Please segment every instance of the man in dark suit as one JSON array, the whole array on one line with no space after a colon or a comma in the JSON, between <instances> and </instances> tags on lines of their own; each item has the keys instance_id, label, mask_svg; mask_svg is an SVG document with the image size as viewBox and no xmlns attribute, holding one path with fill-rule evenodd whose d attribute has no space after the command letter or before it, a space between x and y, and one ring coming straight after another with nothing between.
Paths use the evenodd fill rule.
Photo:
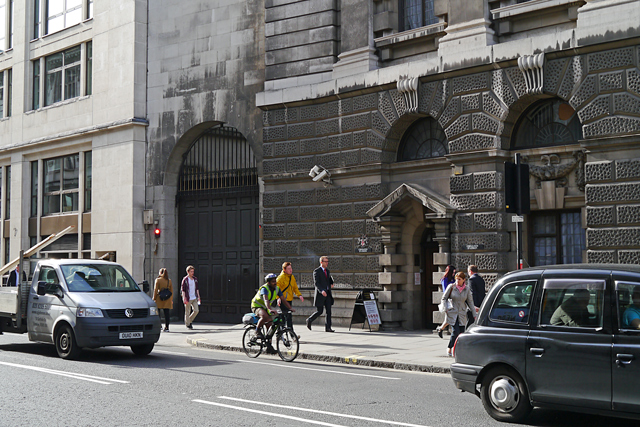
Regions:
<instances>
[{"instance_id":1,"label":"man in dark suit","mask_svg":"<svg viewBox=\"0 0 640 427\"><path fill-rule=\"evenodd\" d=\"M313 274L315 290L316 289L314 303L316 310L306 321L306 325L309 330L311 329L312 322L320 316L326 308L326 315L325 330L328 332L335 332L331 327L331 307L333 304L333 299L331 291L334 283L329 271L327 268L329 260L327 256L322 256L320 259L320 266L314 270Z\"/></svg>"},{"instance_id":2,"label":"man in dark suit","mask_svg":"<svg viewBox=\"0 0 640 427\"><path fill-rule=\"evenodd\" d=\"M478 274L478 267L475 265L471 265L468 267L468 271L469 277L468 282L472 292L473 299L474 305L476 308L476 312L478 312L486 293L485 288L485 282L483 278ZM469 320L468 325L473 323L474 316L468 316Z\"/></svg>"}]
</instances>

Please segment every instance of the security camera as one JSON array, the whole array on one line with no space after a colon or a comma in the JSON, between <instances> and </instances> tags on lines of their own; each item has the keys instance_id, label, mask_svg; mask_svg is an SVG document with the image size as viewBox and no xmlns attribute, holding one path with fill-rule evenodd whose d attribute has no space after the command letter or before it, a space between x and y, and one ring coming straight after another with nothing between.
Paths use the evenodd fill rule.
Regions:
<instances>
[{"instance_id":1,"label":"security camera","mask_svg":"<svg viewBox=\"0 0 640 427\"><path fill-rule=\"evenodd\" d=\"M328 176L328 172L327 170L323 170L314 177L311 179L315 182L319 181L323 179Z\"/></svg>"},{"instance_id":2,"label":"security camera","mask_svg":"<svg viewBox=\"0 0 640 427\"><path fill-rule=\"evenodd\" d=\"M322 169L320 166L315 165L310 171L309 174L310 177L314 178L319 174ZM315 179L314 180L315 182Z\"/></svg>"}]
</instances>

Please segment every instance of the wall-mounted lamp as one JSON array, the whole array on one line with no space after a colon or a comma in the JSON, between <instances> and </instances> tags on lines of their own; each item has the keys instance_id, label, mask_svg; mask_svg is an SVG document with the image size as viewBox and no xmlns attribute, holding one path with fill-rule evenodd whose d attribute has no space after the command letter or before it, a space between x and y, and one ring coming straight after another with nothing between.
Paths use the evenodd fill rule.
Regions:
<instances>
[{"instance_id":1,"label":"wall-mounted lamp","mask_svg":"<svg viewBox=\"0 0 640 427\"><path fill-rule=\"evenodd\" d=\"M331 184L331 178L330 180L331 175L327 169L321 166L316 165L310 170L309 175L314 182L322 181L327 184Z\"/></svg>"}]
</instances>

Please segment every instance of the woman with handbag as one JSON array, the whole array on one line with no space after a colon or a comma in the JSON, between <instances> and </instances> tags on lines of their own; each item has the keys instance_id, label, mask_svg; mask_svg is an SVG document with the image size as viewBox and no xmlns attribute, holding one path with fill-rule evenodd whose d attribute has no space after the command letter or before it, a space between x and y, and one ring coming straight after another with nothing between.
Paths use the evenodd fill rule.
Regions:
<instances>
[{"instance_id":1,"label":"woman with handbag","mask_svg":"<svg viewBox=\"0 0 640 427\"><path fill-rule=\"evenodd\" d=\"M445 292L447 288L450 284L455 283L454 274L455 276L455 267L451 265L447 265L443 278L441 279L442 291ZM443 322L436 330L440 338L443 338L443 331L450 326L447 322L446 315ZM441 312L446 312L446 310L441 310Z\"/></svg>"},{"instance_id":2,"label":"woman with handbag","mask_svg":"<svg viewBox=\"0 0 640 427\"><path fill-rule=\"evenodd\" d=\"M286 301L292 306L293 298L295 294L301 301L305 301L298 288L295 278L292 273L292 266L290 262L284 262L282 266L282 271L277 278L277 287L281 290ZM293 330L293 324L291 311L289 311L287 307L279 302L280 308L285 314L287 322L287 326Z\"/></svg>"},{"instance_id":3,"label":"woman with handbag","mask_svg":"<svg viewBox=\"0 0 640 427\"><path fill-rule=\"evenodd\" d=\"M158 276L155 280L153 299L157 305L158 309L164 311L165 323L164 331L169 332L170 315L169 314L173 306L172 290L173 292L172 282L169 278L166 268L160 268Z\"/></svg>"},{"instance_id":4,"label":"woman with handbag","mask_svg":"<svg viewBox=\"0 0 640 427\"><path fill-rule=\"evenodd\" d=\"M466 285L466 274L463 272L459 272L455 275L456 283L448 286L442 297L442 301L446 310L446 320L453 328L453 332L450 339L447 350L447 356L453 357L452 350L458 335L464 331L467 324L467 306L470 310L472 314L476 312L470 287Z\"/></svg>"}]
</instances>

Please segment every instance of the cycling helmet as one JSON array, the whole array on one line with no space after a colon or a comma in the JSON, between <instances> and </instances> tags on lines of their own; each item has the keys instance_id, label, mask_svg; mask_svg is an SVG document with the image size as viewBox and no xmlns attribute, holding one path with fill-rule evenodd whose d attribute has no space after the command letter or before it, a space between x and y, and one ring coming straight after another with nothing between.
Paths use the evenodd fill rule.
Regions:
<instances>
[{"instance_id":1,"label":"cycling helmet","mask_svg":"<svg viewBox=\"0 0 640 427\"><path fill-rule=\"evenodd\" d=\"M271 273L265 276L265 282L267 282L272 279L277 279L277 275L272 273Z\"/></svg>"}]
</instances>

